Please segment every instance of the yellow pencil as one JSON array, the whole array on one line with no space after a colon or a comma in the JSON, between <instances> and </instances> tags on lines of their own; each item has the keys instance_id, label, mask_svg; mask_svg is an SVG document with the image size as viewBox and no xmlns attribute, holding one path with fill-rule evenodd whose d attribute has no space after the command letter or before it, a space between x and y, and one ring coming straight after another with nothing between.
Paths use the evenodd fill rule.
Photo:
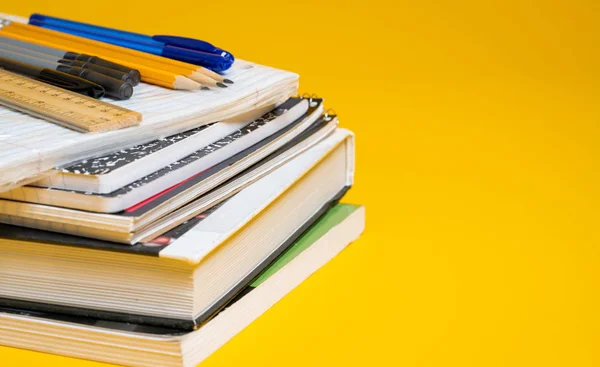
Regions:
<instances>
[{"instance_id":1,"label":"yellow pencil","mask_svg":"<svg viewBox=\"0 0 600 367\"><path fill-rule=\"evenodd\" d=\"M43 40L57 44L64 48L66 47L71 48L76 47L86 53L106 58L111 57L117 57L122 60L126 60L139 63L143 60L143 64L153 68L180 74L198 82L206 86L213 86L226 87L224 83L232 83L231 81L210 70L191 64L114 45L39 27L20 23L12 22L1 30L13 34L22 35Z\"/></svg>"},{"instance_id":2,"label":"yellow pencil","mask_svg":"<svg viewBox=\"0 0 600 367\"><path fill-rule=\"evenodd\" d=\"M172 72L159 69L121 58L113 54L100 54L91 52L86 48L80 48L80 44L74 44L56 43L52 40L48 41L43 37L31 37L29 33L25 32L21 34L6 32L6 26L0 30L1 34L6 37L59 49L66 48L70 51L78 53L88 53L96 56L100 56L106 60L126 66L133 69L137 69L140 73L142 81L153 84L172 89L191 90L201 89L202 85L197 82L186 77Z\"/></svg>"}]
</instances>

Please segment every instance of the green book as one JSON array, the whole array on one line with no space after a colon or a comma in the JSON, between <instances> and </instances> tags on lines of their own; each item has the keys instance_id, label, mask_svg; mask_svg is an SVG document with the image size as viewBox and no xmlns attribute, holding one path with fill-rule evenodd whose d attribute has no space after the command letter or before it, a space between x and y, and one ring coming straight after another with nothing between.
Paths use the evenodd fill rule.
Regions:
<instances>
[{"instance_id":1,"label":"green book","mask_svg":"<svg viewBox=\"0 0 600 367\"><path fill-rule=\"evenodd\" d=\"M253 287L258 286L312 245L330 230L341 223L359 208L362 207L358 205L348 204L337 204L325 214L305 233L288 249L255 280L248 286Z\"/></svg>"},{"instance_id":2,"label":"green book","mask_svg":"<svg viewBox=\"0 0 600 367\"><path fill-rule=\"evenodd\" d=\"M305 251L317 244L327 236L327 240L337 244L342 244L346 245L351 241L348 237L352 237L352 232L359 228L361 233L364 226L364 207L359 205L347 204L337 204L324 214L285 251L256 278L251 282L235 297L222 309L224 310L230 307L276 274ZM333 233L335 229L341 230L341 234ZM335 256L339 250L334 252L331 257Z\"/></svg>"}]
</instances>

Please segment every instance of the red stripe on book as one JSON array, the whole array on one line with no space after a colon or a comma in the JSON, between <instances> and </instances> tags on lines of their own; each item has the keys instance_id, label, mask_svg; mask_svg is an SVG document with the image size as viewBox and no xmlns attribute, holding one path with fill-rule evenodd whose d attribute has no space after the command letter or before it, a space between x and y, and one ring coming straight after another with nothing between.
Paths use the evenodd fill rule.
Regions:
<instances>
[{"instance_id":1,"label":"red stripe on book","mask_svg":"<svg viewBox=\"0 0 600 367\"><path fill-rule=\"evenodd\" d=\"M169 192L173 191L173 190L189 181L206 171L207 170L204 170L175 185L162 191L155 195L125 210L126 213L130 213L135 211L139 209L160 197Z\"/></svg>"}]
</instances>

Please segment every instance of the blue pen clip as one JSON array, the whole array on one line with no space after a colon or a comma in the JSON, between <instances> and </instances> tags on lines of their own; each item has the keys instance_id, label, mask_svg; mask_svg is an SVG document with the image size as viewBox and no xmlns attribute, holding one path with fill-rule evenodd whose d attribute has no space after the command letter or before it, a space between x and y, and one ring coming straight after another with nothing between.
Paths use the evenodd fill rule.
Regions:
<instances>
[{"instance_id":1,"label":"blue pen clip","mask_svg":"<svg viewBox=\"0 0 600 367\"><path fill-rule=\"evenodd\" d=\"M177 47L191 49L193 50L211 53L216 53L219 49L207 42L195 39L183 37L163 35L152 36L153 40L169 45Z\"/></svg>"}]
</instances>

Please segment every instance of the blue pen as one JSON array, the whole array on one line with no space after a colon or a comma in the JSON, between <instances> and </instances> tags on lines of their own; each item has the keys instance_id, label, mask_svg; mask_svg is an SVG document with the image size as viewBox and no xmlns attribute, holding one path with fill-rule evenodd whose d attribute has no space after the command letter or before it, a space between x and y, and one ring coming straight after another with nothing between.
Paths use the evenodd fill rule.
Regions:
<instances>
[{"instance_id":1,"label":"blue pen","mask_svg":"<svg viewBox=\"0 0 600 367\"><path fill-rule=\"evenodd\" d=\"M223 71L228 69L234 61L225 60L220 55L192 50L168 45L164 46L157 46L153 44L137 42L91 33L64 27L41 25L34 21L29 23L32 25L42 26L44 28L74 35L136 50L185 62L205 67L214 71Z\"/></svg>"},{"instance_id":2,"label":"blue pen","mask_svg":"<svg viewBox=\"0 0 600 367\"><path fill-rule=\"evenodd\" d=\"M37 14L33 14L30 18L29 24L53 30L133 49L205 67L217 72L221 72L230 68L234 61L233 55L206 42L188 38L172 36L151 36L118 30L55 18Z\"/></svg>"}]
</instances>

